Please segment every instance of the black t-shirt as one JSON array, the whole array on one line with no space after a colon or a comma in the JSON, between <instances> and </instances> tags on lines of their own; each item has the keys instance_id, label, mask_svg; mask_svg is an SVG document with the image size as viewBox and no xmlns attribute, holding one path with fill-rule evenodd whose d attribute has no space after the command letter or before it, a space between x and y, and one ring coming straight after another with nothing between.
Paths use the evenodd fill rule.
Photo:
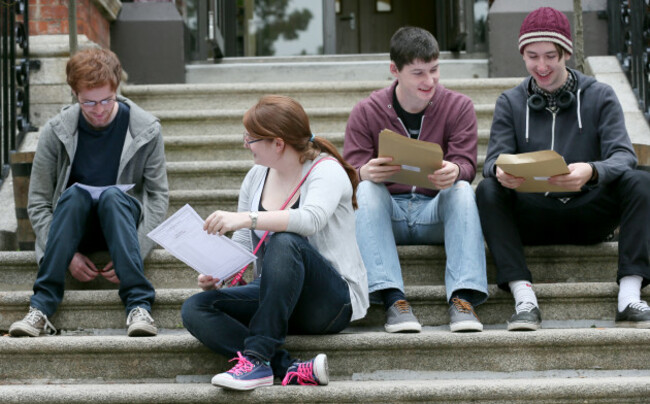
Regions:
<instances>
[{"instance_id":1,"label":"black t-shirt","mask_svg":"<svg viewBox=\"0 0 650 404\"><path fill-rule=\"evenodd\" d=\"M393 93L393 104L396 112L398 116L402 121L406 127L408 131L411 138L417 139L419 136L422 120L424 110L417 113L410 113L404 110L399 103L396 94L397 85Z\"/></svg>"},{"instance_id":2,"label":"black t-shirt","mask_svg":"<svg viewBox=\"0 0 650 404\"><path fill-rule=\"evenodd\" d=\"M122 151L129 123L130 109L126 104L120 102L118 112L113 120L107 127L97 130L90 125L82 114L80 114L78 129L78 140L75 154L67 187L77 182L87 185L100 186L115 185Z\"/></svg>"}]
</instances>

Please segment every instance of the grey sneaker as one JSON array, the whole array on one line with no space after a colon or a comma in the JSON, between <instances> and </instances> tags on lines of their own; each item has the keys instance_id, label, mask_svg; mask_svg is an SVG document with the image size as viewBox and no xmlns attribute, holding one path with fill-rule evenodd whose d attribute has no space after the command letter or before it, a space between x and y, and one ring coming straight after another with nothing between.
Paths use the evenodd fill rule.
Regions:
<instances>
[{"instance_id":1,"label":"grey sneaker","mask_svg":"<svg viewBox=\"0 0 650 404\"><path fill-rule=\"evenodd\" d=\"M450 324L451 332L468 332L477 331L479 332L483 330L483 326L475 312L472 304L463 299L455 297L451 299L451 303L449 308Z\"/></svg>"},{"instance_id":2,"label":"grey sneaker","mask_svg":"<svg viewBox=\"0 0 650 404\"><path fill-rule=\"evenodd\" d=\"M413 313L410 304L405 300L397 300L386 312L386 319L385 330L390 333L407 332L421 332L421 325Z\"/></svg>"},{"instance_id":3,"label":"grey sneaker","mask_svg":"<svg viewBox=\"0 0 650 404\"><path fill-rule=\"evenodd\" d=\"M646 301L638 301L640 302L630 303L623 312L617 312L615 323L617 327L642 328L650 328L650 308Z\"/></svg>"},{"instance_id":4,"label":"grey sneaker","mask_svg":"<svg viewBox=\"0 0 650 404\"><path fill-rule=\"evenodd\" d=\"M137 307L131 310L127 318L126 324L128 328L127 334L131 337L144 336L157 336L157 329L154 324L154 320L148 311L140 307Z\"/></svg>"},{"instance_id":5,"label":"grey sneaker","mask_svg":"<svg viewBox=\"0 0 650 404\"><path fill-rule=\"evenodd\" d=\"M541 327L541 313L538 307L530 302L520 302L516 307L516 313L512 315L508 323L508 331L534 331Z\"/></svg>"},{"instance_id":6,"label":"grey sneaker","mask_svg":"<svg viewBox=\"0 0 650 404\"><path fill-rule=\"evenodd\" d=\"M49 335L54 335L57 331L48 319L46 315L39 310L30 306L30 310L23 320L17 321L12 324L9 329L9 334L14 337L28 336L31 337L38 337L41 333Z\"/></svg>"}]
</instances>

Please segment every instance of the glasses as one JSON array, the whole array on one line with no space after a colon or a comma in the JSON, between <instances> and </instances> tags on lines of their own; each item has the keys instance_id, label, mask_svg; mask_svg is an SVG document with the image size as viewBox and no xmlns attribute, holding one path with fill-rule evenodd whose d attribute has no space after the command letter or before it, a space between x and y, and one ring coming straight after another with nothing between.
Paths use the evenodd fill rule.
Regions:
<instances>
[{"instance_id":1,"label":"glasses","mask_svg":"<svg viewBox=\"0 0 650 404\"><path fill-rule=\"evenodd\" d=\"M115 98L109 98L99 101L85 101L83 102L79 101L80 105L84 108L93 108L99 104L103 107L112 105L116 100Z\"/></svg>"},{"instance_id":2,"label":"glasses","mask_svg":"<svg viewBox=\"0 0 650 404\"><path fill-rule=\"evenodd\" d=\"M247 133L243 134L243 142L248 145L264 140L267 140L263 138L259 139L257 139L251 138Z\"/></svg>"}]
</instances>

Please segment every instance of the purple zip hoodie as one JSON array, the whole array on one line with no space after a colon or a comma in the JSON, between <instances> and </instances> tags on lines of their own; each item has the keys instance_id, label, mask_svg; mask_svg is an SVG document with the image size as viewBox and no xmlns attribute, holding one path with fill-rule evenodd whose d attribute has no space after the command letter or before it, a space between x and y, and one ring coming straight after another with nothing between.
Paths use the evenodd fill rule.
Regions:
<instances>
[{"instance_id":1,"label":"purple zip hoodie","mask_svg":"<svg viewBox=\"0 0 650 404\"><path fill-rule=\"evenodd\" d=\"M477 164L477 120L472 101L467 96L447 89L438 82L433 96L423 114L420 134L418 139L439 144L443 151L443 158L458 165L460 169L458 180L465 180L471 183L475 176ZM378 135L385 128L408 137L408 133L393 107L393 95L397 80L392 85L374 92L367 98L359 102L353 109L348 120L345 135L343 155L346 160L359 171L360 167L378 156ZM434 197L438 191L429 189L387 182L387 188L391 194L417 193Z\"/></svg>"}]
</instances>

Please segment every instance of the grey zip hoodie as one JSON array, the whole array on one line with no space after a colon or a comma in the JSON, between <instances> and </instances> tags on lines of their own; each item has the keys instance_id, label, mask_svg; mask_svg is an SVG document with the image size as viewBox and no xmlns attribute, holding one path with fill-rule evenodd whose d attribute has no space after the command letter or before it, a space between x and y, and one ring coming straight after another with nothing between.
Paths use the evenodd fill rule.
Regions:
<instances>
[{"instance_id":1,"label":"grey zip hoodie","mask_svg":"<svg viewBox=\"0 0 650 404\"><path fill-rule=\"evenodd\" d=\"M138 227L138 235L141 256L144 260L155 244L145 235L163 221L166 215L168 206L168 187L163 139L159 120L126 98L118 97L118 100L130 106L130 121L118 169L117 184L136 184L128 193L141 207L141 215ZM28 214L36 235L36 250L37 262L40 263L44 253L50 226L56 205L68 182L71 166L77 146L77 131L80 109L79 103L63 107L61 112L47 122L41 131L32 168L27 206Z\"/></svg>"},{"instance_id":2,"label":"grey zip hoodie","mask_svg":"<svg viewBox=\"0 0 650 404\"><path fill-rule=\"evenodd\" d=\"M523 153L551 149L563 156L567 164L579 162L593 163L598 172L598 184L606 184L615 180L625 171L636 167L637 161L625 124L623 111L613 90L609 85L598 82L593 78L572 69L577 78L578 87L575 101L571 107L554 113L547 109L535 111L527 107L529 77L516 87L501 94L497 100L490 135L487 154L483 172L484 177L495 176L495 161L501 153Z\"/></svg>"}]
</instances>

